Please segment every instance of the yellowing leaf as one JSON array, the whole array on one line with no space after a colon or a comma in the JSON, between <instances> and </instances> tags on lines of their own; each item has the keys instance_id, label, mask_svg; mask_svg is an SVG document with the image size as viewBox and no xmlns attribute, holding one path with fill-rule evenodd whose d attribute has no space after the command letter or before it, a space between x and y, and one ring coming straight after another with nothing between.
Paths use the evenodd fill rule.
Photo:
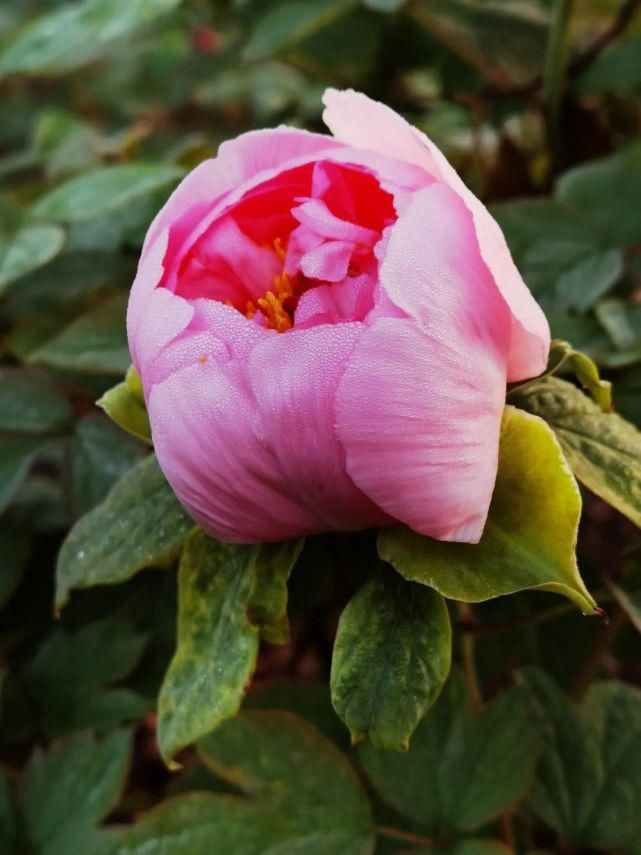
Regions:
<instances>
[{"instance_id":1,"label":"yellowing leaf","mask_svg":"<svg viewBox=\"0 0 641 855\"><path fill-rule=\"evenodd\" d=\"M151 444L151 430L139 376L134 367L130 366L127 372L126 379L104 393L97 403L118 426L144 442Z\"/></svg>"},{"instance_id":2,"label":"yellowing leaf","mask_svg":"<svg viewBox=\"0 0 641 855\"><path fill-rule=\"evenodd\" d=\"M554 430L572 470L578 479L597 495L613 506L637 525L641 526L641 434L638 429L615 413L603 413L595 403L572 384L557 378L547 378L526 391L519 399L519 403L531 412L546 420Z\"/></svg>"},{"instance_id":3,"label":"yellowing leaf","mask_svg":"<svg viewBox=\"0 0 641 855\"><path fill-rule=\"evenodd\" d=\"M581 507L580 493L554 434L543 420L508 405L503 416L497 480L485 529L479 544L461 544L436 541L400 526L383 529L379 535L379 553L407 579L429 585L446 597L465 602L476 602L526 589L546 590L565 595L587 613L597 609L579 574L575 554L576 539Z\"/></svg>"},{"instance_id":4,"label":"yellowing leaf","mask_svg":"<svg viewBox=\"0 0 641 855\"><path fill-rule=\"evenodd\" d=\"M255 667L261 628L271 641L283 641L286 599L286 579L298 556L299 544L290 542L252 546L220 543L197 529L188 540L180 563L177 649L162 686L159 701L159 741L162 754L167 760L181 749L207 734L238 711L247 684Z\"/></svg>"}]
</instances>

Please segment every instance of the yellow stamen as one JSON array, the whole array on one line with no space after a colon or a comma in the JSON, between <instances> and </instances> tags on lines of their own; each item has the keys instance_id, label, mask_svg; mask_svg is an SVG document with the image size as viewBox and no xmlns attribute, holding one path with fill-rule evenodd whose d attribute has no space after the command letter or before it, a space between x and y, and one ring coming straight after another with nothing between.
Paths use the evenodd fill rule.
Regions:
<instances>
[{"instance_id":1,"label":"yellow stamen","mask_svg":"<svg viewBox=\"0 0 641 855\"><path fill-rule=\"evenodd\" d=\"M198 358L199 363L201 364L205 364L207 361L207 356L203 354L201 354Z\"/></svg>"},{"instance_id":2,"label":"yellow stamen","mask_svg":"<svg viewBox=\"0 0 641 855\"><path fill-rule=\"evenodd\" d=\"M281 302L285 301L289 297L294 296L294 291L288 275L284 270L280 275L275 276L273 280L274 292Z\"/></svg>"},{"instance_id":3,"label":"yellow stamen","mask_svg":"<svg viewBox=\"0 0 641 855\"><path fill-rule=\"evenodd\" d=\"M298 297L294 287L286 271L282 270L280 274L275 275L272 282L272 289L254 303L253 301L247 301L244 315L250 319L260 310L264 317L268 328L273 329L280 333L290 329L293 325L293 313ZM274 250L280 262L284 263L286 252L281 238L276 238L273 243Z\"/></svg>"},{"instance_id":4,"label":"yellow stamen","mask_svg":"<svg viewBox=\"0 0 641 855\"><path fill-rule=\"evenodd\" d=\"M278 332L283 332L291 328L293 324L292 318L285 310L280 300L274 293L270 291L265 296L257 301L258 305L266 319L268 327L275 329Z\"/></svg>"},{"instance_id":5,"label":"yellow stamen","mask_svg":"<svg viewBox=\"0 0 641 855\"><path fill-rule=\"evenodd\" d=\"M281 238L276 238L273 243L274 249L278 258L282 262L284 262L286 256L286 252L283 246Z\"/></svg>"}]
</instances>

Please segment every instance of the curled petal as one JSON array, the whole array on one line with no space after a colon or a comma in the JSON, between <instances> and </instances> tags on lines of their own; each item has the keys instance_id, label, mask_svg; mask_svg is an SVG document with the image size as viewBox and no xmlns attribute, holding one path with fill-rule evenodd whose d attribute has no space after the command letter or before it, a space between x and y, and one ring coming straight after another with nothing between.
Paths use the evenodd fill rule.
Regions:
<instances>
[{"instance_id":1,"label":"curled petal","mask_svg":"<svg viewBox=\"0 0 641 855\"><path fill-rule=\"evenodd\" d=\"M339 387L337 398L337 431L346 451L347 469L358 487L387 513L417 531L439 539L477 542L483 530L496 476L501 415L505 398L505 373L510 334L508 310L479 254L468 211L450 187L435 184L420 192L389 234L381 276L382 288L407 317L377 319L358 341Z\"/></svg>"},{"instance_id":2,"label":"curled petal","mask_svg":"<svg viewBox=\"0 0 641 855\"><path fill-rule=\"evenodd\" d=\"M546 368L551 333L546 318L523 281L513 261L501 230L486 208L465 185L439 149L430 140L388 107L352 90L340 91L328 89L324 96L325 110L323 119L336 138L347 145L365 148L420 166L435 179L447 183L461 198L473 216L481 255L512 313L510 346L507 377L510 382L536 376Z\"/></svg>"},{"instance_id":3,"label":"curled petal","mask_svg":"<svg viewBox=\"0 0 641 855\"><path fill-rule=\"evenodd\" d=\"M287 160L308 156L341 145L326 136L284 126L279 128L259 130L246 133L221 145L217 157L204 161L188 174L171 196L152 223L148 231L143 248L143 255L163 229L173 225L191 208L196 206L200 216L229 191L243 184L257 174L278 166Z\"/></svg>"},{"instance_id":4,"label":"curled petal","mask_svg":"<svg viewBox=\"0 0 641 855\"><path fill-rule=\"evenodd\" d=\"M147 254L141 258L136 276L130 295L127 314L127 334L132 358L146 388L148 384L148 370L162 349L186 329L194 314L194 309L187 301L164 289L158 289L157 285L163 272L163 260L167 245L168 233L166 229L157 238Z\"/></svg>"}]
</instances>

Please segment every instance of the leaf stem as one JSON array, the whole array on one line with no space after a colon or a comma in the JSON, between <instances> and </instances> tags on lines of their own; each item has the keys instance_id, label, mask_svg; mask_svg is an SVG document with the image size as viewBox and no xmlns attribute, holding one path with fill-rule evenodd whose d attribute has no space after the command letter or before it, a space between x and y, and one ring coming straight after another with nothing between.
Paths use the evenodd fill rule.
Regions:
<instances>
[{"instance_id":1,"label":"leaf stem","mask_svg":"<svg viewBox=\"0 0 641 855\"><path fill-rule=\"evenodd\" d=\"M570 63L569 70L570 74L578 74L585 70L598 58L602 51L609 47L618 37L622 35L632 22L641 4L641 0L623 0L616 15L609 26L595 38L593 42L579 55Z\"/></svg>"},{"instance_id":2,"label":"leaf stem","mask_svg":"<svg viewBox=\"0 0 641 855\"><path fill-rule=\"evenodd\" d=\"M464 677L468 694L473 709L479 709L483 703L481 690L476 669L475 644L474 634L463 632L460 637L460 646ZM476 622L469 603L457 602L457 610L460 622L465 626L475 626Z\"/></svg>"},{"instance_id":3,"label":"leaf stem","mask_svg":"<svg viewBox=\"0 0 641 855\"><path fill-rule=\"evenodd\" d=\"M543 100L545 105L548 146L551 159L552 175L560 165L563 157L562 143L561 110L565 85L565 76L569 51L569 26L574 0L555 0L548 39L543 76Z\"/></svg>"},{"instance_id":4,"label":"leaf stem","mask_svg":"<svg viewBox=\"0 0 641 855\"><path fill-rule=\"evenodd\" d=\"M505 622L487 625L465 622L460 622L459 627L461 631L478 637L490 637L524 627L536 625L569 613L578 612L575 604L571 602L557 604L541 611L520 616ZM615 597L611 592L605 591L597 591L594 596L600 602L615 602Z\"/></svg>"},{"instance_id":5,"label":"leaf stem","mask_svg":"<svg viewBox=\"0 0 641 855\"><path fill-rule=\"evenodd\" d=\"M627 615L621 607L617 606L616 610L608 623L603 625L595 641L573 683L571 693L576 699L581 699L597 675L604 659L612 649L626 623Z\"/></svg>"},{"instance_id":6,"label":"leaf stem","mask_svg":"<svg viewBox=\"0 0 641 855\"><path fill-rule=\"evenodd\" d=\"M376 830L379 835L394 839L397 839L406 842L424 846L433 846L438 845L438 840L390 826L377 826Z\"/></svg>"},{"instance_id":7,"label":"leaf stem","mask_svg":"<svg viewBox=\"0 0 641 855\"><path fill-rule=\"evenodd\" d=\"M570 62L567 68L567 76L573 77L585 71L617 38L623 34L633 21L638 9L641 4L641 0L624 0L612 22L580 53ZM534 97L542 83L543 76L539 74L522 84L498 84L494 82L485 86L482 94L487 98Z\"/></svg>"},{"instance_id":8,"label":"leaf stem","mask_svg":"<svg viewBox=\"0 0 641 855\"><path fill-rule=\"evenodd\" d=\"M502 835L505 842L511 851L516 851L516 837L514 827L513 816L508 810L499 816L499 823Z\"/></svg>"}]
</instances>

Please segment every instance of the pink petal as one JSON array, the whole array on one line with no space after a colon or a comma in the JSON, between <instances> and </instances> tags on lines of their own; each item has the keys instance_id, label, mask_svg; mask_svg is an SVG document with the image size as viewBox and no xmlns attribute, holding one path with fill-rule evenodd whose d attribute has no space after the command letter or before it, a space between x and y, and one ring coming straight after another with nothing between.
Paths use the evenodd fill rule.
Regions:
<instances>
[{"instance_id":1,"label":"pink petal","mask_svg":"<svg viewBox=\"0 0 641 855\"><path fill-rule=\"evenodd\" d=\"M127 314L127 334L132 359L147 389L148 382L146 375L147 370L162 349L173 339L186 329L194 314L194 309L188 302L166 290L156 288L163 271L163 259L167 244L167 233L165 229L158 237L145 256L140 259L137 275L131 290Z\"/></svg>"},{"instance_id":2,"label":"pink petal","mask_svg":"<svg viewBox=\"0 0 641 855\"><path fill-rule=\"evenodd\" d=\"M463 200L473 216L482 257L492 274L512 313L511 343L508 365L508 381L515 381L535 376L545 369L549 349L550 333L546 318L527 288L515 266L500 228L484 206L465 185L439 149L425 136L388 107L352 90L340 91L328 88L323 98L325 105L324 120L336 138L347 145L365 148L418 165L433 177L450 185Z\"/></svg>"},{"instance_id":3,"label":"pink petal","mask_svg":"<svg viewBox=\"0 0 641 855\"><path fill-rule=\"evenodd\" d=\"M247 301L262 297L271 284L275 276L281 272L282 264L271 247L260 246L243 233L232 216L227 215L215 222L209 231L203 236L194 249L189 265L181 273L175 289L176 293L191 299L203 297L224 301L229 298L236 304L244 307Z\"/></svg>"},{"instance_id":4,"label":"pink petal","mask_svg":"<svg viewBox=\"0 0 641 855\"><path fill-rule=\"evenodd\" d=\"M504 373L499 366L482 354L472 354L425 335L411 320L380 319L363 335L341 382L337 397L337 432L346 450L347 470L358 487L387 513L420 533L442 540L477 542L482 534L496 476L500 422L504 399Z\"/></svg>"},{"instance_id":5,"label":"pink petal","mask_svg":"<svg viewBox=\"0 0 641 855\"><path fill-rule=\"evenodd\" d=\"M295 328L314 326L321 324L334 324L347 321L363 321L373 306L373 294L375 287L375 281L369 275L365 274L357 277L348 277L342 281L331 285L320 285L304 292L299 301L295 314Z\"/></svg>"},{"instance_id":6,"label":"pink petal","mask_svg":"<svg viewBox=\"0 0 641 855\"><path fill-rule=\"evenodd\" d=\"M341 241L332 241L323 244L302 256L300 263L301 270L307 278L322 280L326 282L338 282L345 278L355 246L355 244Z\"/></svg>"},{"instance_id":7,"label":"pink petal","mask_svg":"<svg viewBox=\"0 0 641 855\"><path fill-rule=\"evenodd\" d=\"M156 217L149 228L143 249L143 255L162 230L178 221L191 207L205 204L209 208L222 196L264 170L270 170L288 160L312 155L316 152L341 146L337 142L326 136L283 126L282 128L253 131L221 144L216 158L207 160L200 164L183 180Z\"/></svg>"},{"instance_id":8,"label":"pink petal","mask_svg":"<svg viewBox=\"0 0 641 855\"><path fill-rule=\"evenodd\" d=\"M170 374L196 364L212 360L219 365L224 365L232 360L246 360L250 352L261 339L274 333L258 325L231 307L217 301L206 299L198 299L192 302L193 315L188 327L159 351L153 361L147 368L144 385L149 389L167 379Z\"/></svg>"},{"instance_id":9,"label":"pink petal","mask_svg":"<svg viewBox=\"0 0 641 855\"><path fill-rule=\"evenodd\" d=\"M330 529L357 529L388 520L355 486L346 472L343 452L334 432L334 393L360 330L356 325L339 325L283 334L268 333L251 352L248 361L220 366L211 361L189 366L153 388L148 401L155 448L162 469L188 511L214 536L234 542L254 542L278 540Z\"/></svg>"},{"instance_id":10,"label":"pink petal","mask_svg":"<svg viewBox=\"0 0 641 855\"><path fill-rule=\"evenodd\" d=\"M212 361L194 364L170 376L151 390L148 405L156 454L166 477L189 513L213 536L232 542L256 542L294 537L318 524L316 517L289 495L278 481L271 462L269 451L260 445L254 430L255 408L242 375L242 366L232 366L224 370Z\"/></svg>"},{"instance_id":11,"label":"pink petal","mask_svg":"<svg viewBox=\"0 0 641 855\"><path fill-rule=\"evenodd\" d=\"M379 274L382 287L395 305L417 321L419 325L431 334L435 331L444 338L452 329L459 337L459 346L469 349L479 346L496 351L500 360L505 361L509 346L509 313L506 304L481 256L472 217L460 197L447 184L437 183L417 192L407 210L386 235L387 243Z\"/></svg>"},{"instance_id":12,"label":"pink petal","mask_svg":"<svg viewBox=\"0 0 641 855\"><path fill-rule=\"evenodd\" d=\"M256 343L266 336L273 334L233 308L219 302L206 299L193 300L194 316L190 324L190 329L204 330L214 335L226 344L229 354L232 358L244 360Z\"/></svg>"},{"instance_id":13,"label":"pink petal","mask_svg":"<svg viewBox=\"0 0 641 855\"><path fill-rule=\"evenodd\" d=\"M339 218L333 214L321 199L310 199L292 208L292 214L300 224L305 226L311 231L328 239L348 241L368 245L372 245L378 238L377 232L354 223Z\"/></svg>"},{"instance_id":14,"label":"pink petal","mask_svg":"<svg viewBox=\"0 0 641 855\"><path fill-rule=\"evenodd\" d=\"M434 185L417 193L411 205L390 231L381 276L382 286L393 302L411 317L376 320L358 342L340 385L337 397L337 431L345 447L348 471L356 484L384 511L421 533L444 540L477 541L482 533L496 477L500 420L505 398L506 359L509 342L509 312L478 252L468 211L454 192L444 185Z\"/></svg>"}]
</instances>

